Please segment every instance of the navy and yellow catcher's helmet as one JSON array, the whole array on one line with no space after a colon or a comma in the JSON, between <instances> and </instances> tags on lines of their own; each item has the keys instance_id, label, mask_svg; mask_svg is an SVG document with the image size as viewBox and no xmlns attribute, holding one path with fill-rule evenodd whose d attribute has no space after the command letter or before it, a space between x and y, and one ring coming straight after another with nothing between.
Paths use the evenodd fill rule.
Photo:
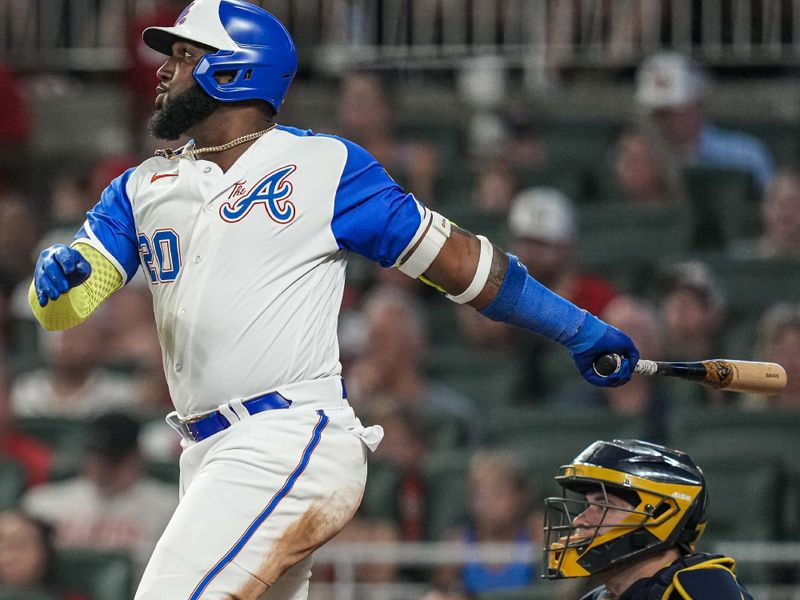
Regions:
<instances>
[{"instance_id":1,"label":"navy and yellow catcher's helmet","mask_svg":"<svg viewBox=\"0 0 800 600\"><path fill-rule=\"evenodd\" d=\"M687 454L647 442L635 440L596 441L575 458L572 463L561 467L555 479L564 489L564 496L547 498L545 502L545 517L544 576L551 579L587 576L675 546L685 553L691 553L706 524L708 504L704 475ZM601 511L599 522L590 527L575 527L574 518L590 506L597 506ZM616 524L603 523L610 511L617 509L607 501L610 494L634 506L622 518L617 512ZM589 502L582 496L599 491L605 501ZM570 492L581 497L568 498Z\"/></svg>"}]
</instances>

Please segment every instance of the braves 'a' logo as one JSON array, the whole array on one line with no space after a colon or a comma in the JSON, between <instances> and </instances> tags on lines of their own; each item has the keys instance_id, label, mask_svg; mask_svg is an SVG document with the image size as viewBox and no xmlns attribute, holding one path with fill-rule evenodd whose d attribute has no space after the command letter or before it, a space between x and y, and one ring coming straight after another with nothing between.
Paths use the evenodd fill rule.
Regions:
<instances>
[{"instance_id":1,"label":"braves 'a' logo","mask_svg":"<svg viewBox=\"0 0 800 600\"><path fill-rule=\"evenodd\" d=\"M293 191L293 184L286 178L296 170L296 165L289 165L280 168L263 177L247 192L242 182L235 185L228 202L223 203L220 208L220 217L227 222L237 222L247 216L255 204L262 204L270 218L278 224L288 224L295 218L296 212L295 206L289 199Z\"/></svg>"}]
</instances>

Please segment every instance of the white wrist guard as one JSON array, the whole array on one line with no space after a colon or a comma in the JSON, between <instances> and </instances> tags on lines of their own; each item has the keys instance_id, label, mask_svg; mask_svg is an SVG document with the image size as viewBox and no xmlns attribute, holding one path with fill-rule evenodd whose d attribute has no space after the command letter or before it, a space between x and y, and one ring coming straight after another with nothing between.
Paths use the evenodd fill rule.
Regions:
<instances>
[{"instance_id":1,"label":"white wrist guard","mask_svg":"<svg viewBox=\"0 0 800 600\"><path fill-rule=\"evenodd\" d=\"M446 293L447 298L459 304L465 304L475 299L482 291L488 279L491 267L493 256L493 247L491 243L485 236L480 235L476 237L480 240L481 249L476 271L472 281L465 291L460 294L455 296Z\"/></svg>"},{"instance_id":2,"label":"white wrist guard","mask_svg":"<svg viewBox=\"0 0 800 600\"><path fill-rule=\"evenodd\" d=\"M438 255L451 232L451 223L447 218L433 211L427 210L422 224L396 264L397 268L405 274L413 278L417 278L427 270Z\"/></svg>"}]
</instances>

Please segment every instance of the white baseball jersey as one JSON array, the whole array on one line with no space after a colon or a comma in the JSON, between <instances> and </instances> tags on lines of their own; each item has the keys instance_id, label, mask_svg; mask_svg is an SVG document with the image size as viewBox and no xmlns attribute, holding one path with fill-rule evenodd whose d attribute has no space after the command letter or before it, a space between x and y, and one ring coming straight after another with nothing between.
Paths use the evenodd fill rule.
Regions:
<instances>
[{"instance_id":1,"label":"white baseball jersey","mask_svg":"<svg viewBox=\"0 0 800 600\"><path fill-rule=\"evenodd\" d=\"M383 434L379 427L363 428L343 397L336 333L348 250L359 253L390 267L397 262L423 227L426 209L397 185L371 156L358 146L340 138L280 126L254 142L225 174L212 162L190 158L152 158L111 182L75 239L94 246L114 263L127 282L141 265L151 288L167 380L179 416L188 417L219 409L232 426L197 443L184 440L181 461L181 501L154 552L137 591L136 600L255 598L265 593L269 600L301 600L307 596L311 552L338 532L355 513L364 490L367 446L374 450ZM275 390L293 402L289 408L249 416L239 401Z\"/></svg>"},{"instance_id":2,"label":"white baseball jersey","mask_svg":"<svg viewBox=\"0 0 800 600\"><path fill-rule=\"evenodd\" d=\"M233 398L247 398L294 383L339 375L337 320L344 284L347 251L357 252L386 266L393 265L422 225L426 209L398 186L365 150L341 138L280 126L258 139L224 175L216 164L205 160L152 158L111 182L75 238L96 247L115 264L127 282L142 265L152 292L167 381L178 413L184 417L206 412Z\"/></svg>"}]
</instances>

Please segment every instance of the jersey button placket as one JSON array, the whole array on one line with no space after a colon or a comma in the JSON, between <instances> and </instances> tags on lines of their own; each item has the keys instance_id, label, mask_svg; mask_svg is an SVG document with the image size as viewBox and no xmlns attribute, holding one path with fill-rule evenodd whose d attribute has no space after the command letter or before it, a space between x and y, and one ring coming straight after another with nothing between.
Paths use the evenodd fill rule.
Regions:
<instances>
[{"instance_id":1,"label":"jersey button placket","mask_svg":"<svg viewBox=\"0 0 800 600\"><path fill-rule=\"evenodd\" d=\"M174 369L176 373L180 373L183 368L183 364L179 358L174 364ZM177 312L178 316L181 318L185 317L187 311L185 307L180 307Z\"/></svg>"}]
</instances>

